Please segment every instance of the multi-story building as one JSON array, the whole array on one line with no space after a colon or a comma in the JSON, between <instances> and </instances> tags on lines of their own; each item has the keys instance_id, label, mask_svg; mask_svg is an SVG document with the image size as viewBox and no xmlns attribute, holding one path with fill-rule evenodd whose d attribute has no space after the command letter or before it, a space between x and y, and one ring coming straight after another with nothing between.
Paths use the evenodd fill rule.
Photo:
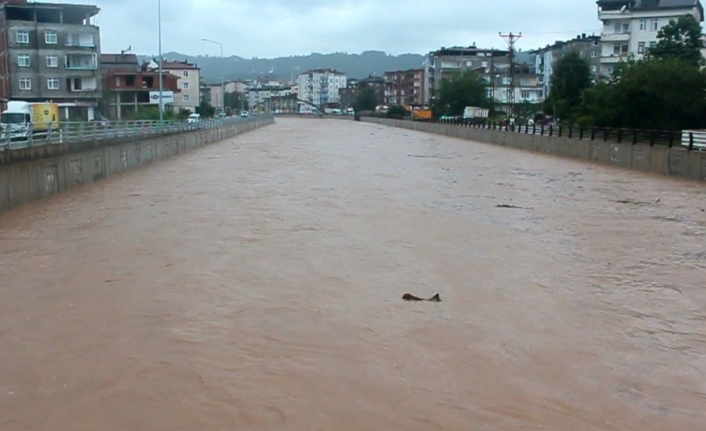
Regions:
<instances>
[{"instance_id":1,"label":"multi-story building","mask_svg":"<svg viewBox=\"0 0 706 431\"><path fill-rule=\"evenodd\" d=\"M385 105L400 105L418 107L425 105L427 99L425 93L425 87L424 83L426 78L425 68L400 71L393 71L385 72L384 77L385 85L384 101Z\"/></svg>"},{"instance_id":2,"label":"multi-story building","mask_svg":"<svg viewBox=\"0 0 706 431\"><path fill-rule=\"evenodd\" d=\"M424 88L424 104L430 104L435 94L439 90L442 80L450 77L457 73L469 70L488 69L492 66L497 67L508 63L508 56L509 52L505 50L487 49L481 49L474 46L468 47L460 47L442 48L429 54L426 59L424 67L426 72L426 78L427 82Z\"/></svg>"},{"instance_id":3,"label":"multi-story building","mask_svg":"<svg viewBox=\"0 0 706 431\"><path fill-rule=\"evenodd\" d=\"M283 85L275 86L263 85L249 88L247 93L248 99L248 105L251 109L268 105L268 102L274 99L287 98L297 94L292 91L292 86L281 86Z\"/></svg>"},{"instance_id":4,"label":"multi-story building","mask_svg":"<svg viewBox=\"0 0 706 431\"><path fill-rule=\"evenodd\" d=\"M30 3L18 0L11 2L7 1L0 3L0 101L3 108L9 100L38 101L50 101L60 105L60 117L64 120L93 120L102 91L99 67L100 41L99 29L92 21L101 9L92 5L43 3Z\"/></svg>"},{"instance_id":5,"label":"multi-story building","mask_svg":"<svg viewBox=\"0 0 706 431\"><path fill-rule=\"evenodd\" d=\"M328 69L316 69L304 72L298 76L297 82L300 99L314 105L319 106L326 104L339 102L339 89L346 87L346 75L336 70Z\"/></svg>"},{"instance_id":6,"label":"multi-story building","mask_svg":"<svg viewBox=\"0 0 706 431\"><path fill-rule=\"evenodd\" d=\"M246 95L250 86L248 82L240 80L235 80L222 83L216 83L208 85L210 96L209 103L217 109L223 108L223 99L224 101L223 93L237 93L242 95Z\"/></svg>"},{"instance_id":7,"label":"multi-story building","mask_svg":"<svg viewBox=\"0 0 706 431\"><path fill-rule=\"evenodd\" d=\"M568 52L575 51L589 63L592 73L596 78L599 77L601 47L600 46L600 36L582 34L573 39L566 41L557 41L553 44L534 51L535 56L535 67L537 72L540 76L539 81L543 88L544 97L548 96L551 85L551 79L554 72L554 67L559 59Z\"/></svg>"},{"instance_id":8,"label":"multi-story building","mask_svg":"<svg viewBox=\"0 0 706 431\"><path fill-rule=\"evenodd\" d=\"M162 65L162 69L178 78L180 93L174 95L174 110L184 109L189 110L193 113L199 105L201 100L200 93L200 88L201 84L200 77L200 69L197 65L189 63L188 61L171 61L163 60ZM154 60L150 63L150 67L153 71L158 69L158 63Z\"/></svg>"},{"instance_id":9,"label":"multi-story building","mask_svg":"<svg viewBox=\"0 0 706 431\"><path fill-rule=\"evenodd\" d=\"M384 77L370 75L367 77L359 80L354 78L348 79L346 87L339 89L339 102L341 106L345 108L352 107L360 91L366 88L371 88L374 90L378 104L383 104L385 99L385 81Z\"/></svg>"},{"instance_id":10,"label":"multi-story building","mask_svg":"<svg viewBox=\"0 0 706 431\"><path fill-rule=\"evenodd\" d=\"M159 91L159 76L158 72L150 70L147 64L139 65L137 57L133 54L101 54L101 69L103 73L103 112L111 119L120 120L129 118L142 106L151 106L158 107L159 99L151 99L150 94ZM162 87L163 91L172 91L176 96L180 91L177 77L165 71L163 72Z\"/></svg>"},{"instance_id":11,"label":"multi-story building","mask_svg":"<svg viewBox=\"0 0 706 431\"><path fill-rule=\"evenodd\" d=\"M600 68L599 73L604 76L611 76L616 65L631 58L637 60L641 59L648 48L656 44L658 31L672 20L676 20L680 17L689 14L694 16L698 22L703 22L704 16L704 10L699 0L598 0L598 18L603 24L601 40Z\"/></svg>"}]
</instances>

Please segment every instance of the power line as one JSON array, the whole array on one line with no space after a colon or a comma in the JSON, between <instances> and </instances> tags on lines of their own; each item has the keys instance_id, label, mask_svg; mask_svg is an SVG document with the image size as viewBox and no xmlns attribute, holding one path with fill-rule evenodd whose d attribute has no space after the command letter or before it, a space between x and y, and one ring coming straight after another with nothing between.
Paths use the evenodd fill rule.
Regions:
<instances>
[{"instance_id":1,"label":"power line","mask_svg":"<svg viewBox=\"0 0 706 431\"><path fill-rule=\"evenodd\" d=\"M508 55L509 69L509 81L507 91L508 114L508 118L512 118L515 99L515 85L514 74L515 76L514 59L515 43L522 37L522 33L516 34L511 33L505 34L499 33L500 37L504 39L508 45L509 57Z\"/></svg>"}]
</instances>

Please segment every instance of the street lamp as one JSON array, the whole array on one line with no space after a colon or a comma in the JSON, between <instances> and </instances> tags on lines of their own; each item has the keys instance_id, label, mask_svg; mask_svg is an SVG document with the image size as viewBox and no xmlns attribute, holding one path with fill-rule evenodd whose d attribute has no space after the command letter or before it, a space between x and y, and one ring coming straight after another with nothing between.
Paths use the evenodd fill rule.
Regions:
<instances>
[{"instance_id":1,"label":"street lamp","mask_svg":"<svg viewBox=\"0 0 706 431\"><path fill-rule=\"evenodd\" d=\"M222 108L222 112L225 112L225 100L224 81L225 77L221 77L221 84ZM219 42L213 40L202 38L202 41L218 45L220 46L220 57L222 61L223 59L223 44Z\"/></svg>"},{"instance_id":2,"label":"street lamp","mask_svg":"<svg viewBox=\"0 0 706 431\"><path fill-rule=\"evenodd\" d=\"M159 48L158 46L159 54L158 72L159 74L159 113L160 125L163 121L164 117L163 92L163 88L162 65L163 62L162 57L162 45L161 22L161 0L158 0L158 40Z\"/></svg>"}]
</instances>

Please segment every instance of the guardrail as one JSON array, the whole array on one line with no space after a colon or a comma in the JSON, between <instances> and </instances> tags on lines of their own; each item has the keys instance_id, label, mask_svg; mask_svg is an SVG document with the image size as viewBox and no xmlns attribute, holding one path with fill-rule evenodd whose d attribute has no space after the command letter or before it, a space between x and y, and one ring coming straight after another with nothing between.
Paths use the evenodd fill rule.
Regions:
<instances>
[{"instance_id":1,"label":"guardrail","mask_svg":"<svg viewBox=\"0 0 706 431\"><path fill-rule=\"evenodd\" d=\"M185 121L128 121L102 122L97 121L91 122L71 122L61 123L60 126L40 131L36 130L29 138L13 136L8 132L3 131L0 135L0 151L12 150L47 145L73 143L121 138L145 137L158 134L186 132L196 130L213 129L241 122L249 121L251 117L228 117L216 119L204 120L193 123ZM251 118L263 118L263 115Z\"/></svg>"},{"instance_id":2,"label":"guardrail","mask_svg":"<svg viewBox=\"0 0 706 431\"><path fill-rule=\"evenodd\" d=\"M505 121L500 122L456 119L434 119L426 122L496 130L534 135L562 137L577 139L586 139L594 141L617 142L628 142L635 144L663 145L671 148L676 145L680 145L689 150L706 151L706 132L693 130L678 131L629 129L621 128L589 127L559 125L527 124L513 125Z\"/></svg>"}]
</instances>

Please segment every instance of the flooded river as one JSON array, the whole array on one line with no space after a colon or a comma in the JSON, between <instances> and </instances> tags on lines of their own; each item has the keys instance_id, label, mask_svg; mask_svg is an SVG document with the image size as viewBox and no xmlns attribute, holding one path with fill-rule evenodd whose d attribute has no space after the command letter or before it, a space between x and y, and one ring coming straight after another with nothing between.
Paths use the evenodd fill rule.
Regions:
<instances>
[{"instance_id":1,"label":"flooded river","mask_svg":"<svg viewBox=\"0 0 706 431\"><path fill-rule=\"evenodd\" d=\"M375 125L340 121L282 119L272 126L0 215L0 431L271 430L571 430L704 430L706 413L706 186ZM427 297L439 292L442 302L402 302L404 292Z\"/></svg>"}]
</instances>

